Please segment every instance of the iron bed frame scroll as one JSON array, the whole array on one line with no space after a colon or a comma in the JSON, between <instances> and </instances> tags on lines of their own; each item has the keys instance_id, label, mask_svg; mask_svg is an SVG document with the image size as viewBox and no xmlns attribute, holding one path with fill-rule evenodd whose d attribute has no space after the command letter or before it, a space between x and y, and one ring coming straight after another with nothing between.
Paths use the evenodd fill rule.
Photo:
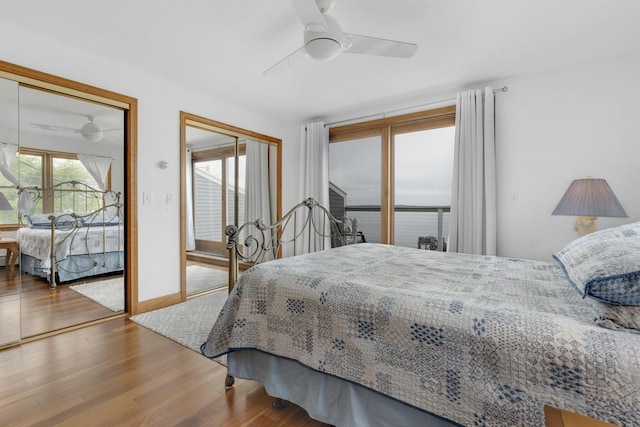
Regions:
<instances>
[{"instance_id":1,"label":"iron bed frame scroll","mask_svg":"<svg viewBox=\"0 0 640 427\"><path fill-rule=\"evenodd\" d=\"M229 274L229 293L233 290L238 278L239 262L244 262L250 265L258 264L273 259L281 257L283 246L291 244L294 250L291 256L357 243L358 219L346 218L340 220L334 217L329 210L313 198L308 198L293 207L279 220L273 224L267 224L261 219L245 223L239 226L231 225L227 226L225 232L228 238L227 247L229 254L228 270ZM224 387L229 388L236 382L232 376L227 375Z\"/></svg>"},{"instance_id":2,"label":"iron bed frame scroll","mask_svg":"<svg viewBox=\"0 0 640 427\"><path fill-rule=\"evenodd\" d=\"M114 209L116 214L108 213L110 217L122 218L123 205L120 199L122 193L109 190L100 190L78 181L72 180L59 183L53 186L45 188L35 187L20 187L19 192L28 191L34 204L46 197L53 197L56 191L68 191L82 194L85 200L85 205L90 202L100 204L100 208L81 213L75 212L78 208L75 197L72 198L72 206L64 206L71 211L56 215L52 214L48 216L50 222L51 244L49 284L51 288L57 288L56 276L59 270L75 274L83 274L99 266L105 266L106 252L106 231L105 214L108 209ZM91 260L90 266L80 266L71 258L72 269L61 266L57 258L58 248L67 246L72 247L76 239L84 239L80 244L84 246L85 253ZM94 227L102 227L102 251L99 253L91 250L86 239L90 230L89 226ZM123 231L122 222L118 221L117 237L118 247L123 238ZM55 239L57 231L68 231L58 243ZM102 262L98 258L98 254L102 254Z\"/></svg>"}]
</instances>

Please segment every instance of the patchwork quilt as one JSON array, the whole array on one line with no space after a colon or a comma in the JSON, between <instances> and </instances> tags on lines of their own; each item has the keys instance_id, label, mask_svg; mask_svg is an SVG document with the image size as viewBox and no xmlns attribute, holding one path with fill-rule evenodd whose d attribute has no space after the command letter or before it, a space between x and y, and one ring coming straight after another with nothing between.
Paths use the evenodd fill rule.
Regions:
<instances>
[{"instance_id":1,"label":"patchwork quilt","mask_svg":"<svg viewBox=\"0 0 640 427\"><path fill-rule=\"evenodd\" d=\"M98 226L77 229L73 231L61 230L55 230L56 260L61 261L72 255L101 254L105 252L116 252L124 250L124 228L120 226ZM19 232L20 248L21 252L40 260L40 267L48 270L51 266L51 229L41 229L21 228ZM76 236L69 236L74 232Z\"/></svg>"},{"instance_id":2,"label":"patchwork quilt","mask_svg":"<svg viewBox=\"0 0 640 427\"><path fill-rule=\"evenodd\" d=\"M253 267L243 274L228 299L201 351L212 358L239 349L256 349L270 354L295 360L310 368L350 381L452 421L469 426L545 426L543 405L547 404L625 426L640 425L640 335L602 328L595 323L608 306L590 298L583 299L572 287L557 264L549 262L437 252L373 244L360 244L268 262Z\"/></svg>"}]
</instances>

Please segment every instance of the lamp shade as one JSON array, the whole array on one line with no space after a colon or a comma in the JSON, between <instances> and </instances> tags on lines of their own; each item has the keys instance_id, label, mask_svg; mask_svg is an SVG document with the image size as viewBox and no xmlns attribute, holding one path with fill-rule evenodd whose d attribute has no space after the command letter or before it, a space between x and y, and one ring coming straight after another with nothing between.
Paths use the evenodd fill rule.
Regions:
<instances>
[{"instance_id":1,"label":"lamp shade","mask_svg":"<svg viewBox=\"0 0 640 427\"><path fill-rule=\"evenodd\" d=\"M0 192L0 210L13 210L13 208L9 202L4 194L5 193Z\"/></svg>"},{"instance_id":2,"label":"lamp shade","mask_svg":"<svg viewBox=\"0 0 640 427\"><path fill-rule=\"evenodd\" d=\"M586 179L578 179L573 181L552 213L552 215L584 216L585 217L628 217L626 213L605 179L598 179L588 178Z\"/></svg>"}]
</instances>

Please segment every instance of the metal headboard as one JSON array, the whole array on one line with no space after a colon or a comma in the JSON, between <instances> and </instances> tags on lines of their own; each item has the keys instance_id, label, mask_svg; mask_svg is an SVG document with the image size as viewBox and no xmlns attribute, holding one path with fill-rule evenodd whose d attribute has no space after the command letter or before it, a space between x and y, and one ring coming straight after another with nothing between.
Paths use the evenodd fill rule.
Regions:
<instances>
[{"instance_id":1,"label":"metal headboard","mask_svg":"<svg viewBox=\"0 0 640 427\"><path fill-rule=\"evenodd\" d=\"M225 232L228 238L227 245L229 252L229 293L237 283L239 262L245 262L251 264L256 264L280 257L283 247L286 245L292 248L292 255L323 250L333 247L356 243L358 220L349 218L342 220L336 219L329 210L311 197L296 205L279 220L273 224L267 224L261 219L245 223L239 226L231 225L227 226Z\"/></svg>"},{"instance_id":2,"label":"metal headboard","mask_svg":"<svg viewBox=\"0 0 640 427\"><path fill-rule=\"evenodd\" d=\"M120 200L121 193L108 190L100 190L78 181L72 180L59 183L48 188L32 187L19 187L19 195L26 191L34 205L46 197L52 197L55 191L70 191L81 194L85 199L101 207L78 214L78 210L86 210L87 203L83 206L76 206L76 197L72 198L71 206L63 206L70 212L57 215L52 214L48 216L50 222L51 240L51 270L49 280L50 287L54 289L57 285L56 280L56 274L59 268L71 273L85 273L96 267L104 264L105 252L100 262L98 253L92 251L85 243L86 254L91 258L92 266L82 266L72 263L74 270L67 270L58 264L57 259L58 248L68 244L72 246L74 239L82 238L82 232L89 233L89 228L83 226L89 224L102 224L99 226L105 227L105 213L109 208L116 210L115 216L122 218L123 205ZM69 231L56 245L56 231ZM119 223L117 241L121 242L125 231ZM102 248L106 251L105 236L103 232ZM23 218L21 214L19 219L23 224ZM56 209L62 209L61 205Z\"/></svg>"}]
</instances>

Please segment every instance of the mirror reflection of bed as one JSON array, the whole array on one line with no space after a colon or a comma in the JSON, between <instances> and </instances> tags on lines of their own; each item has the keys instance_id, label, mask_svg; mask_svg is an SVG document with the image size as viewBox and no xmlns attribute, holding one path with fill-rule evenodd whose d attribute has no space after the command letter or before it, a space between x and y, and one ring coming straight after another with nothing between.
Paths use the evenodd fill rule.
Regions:
<instances>
[{"instance_id":1,"label":"mirror reflection of bed","mask_svg":"<svg viewBox=\"0 0 640 427\"><path fill-rule=\"evenodd\" d=\"M124 126L125 114L123 109L22 85L11 81L6 85L18 94L15 106L18 133L15 141L2 141L3 160L9 167L2 170L0 187L12 207L2 224L16 224L14 231L4 233L4 238L15 238L20 248L15 275L5 264L5 274L0 276L3 291L0 295L3 316L0 328L0 343L13 341L96 320L124 311L124 246L125 242L124 211ZM7 323L7 312L16 313Z\"/></svg>"}]
</instances>

